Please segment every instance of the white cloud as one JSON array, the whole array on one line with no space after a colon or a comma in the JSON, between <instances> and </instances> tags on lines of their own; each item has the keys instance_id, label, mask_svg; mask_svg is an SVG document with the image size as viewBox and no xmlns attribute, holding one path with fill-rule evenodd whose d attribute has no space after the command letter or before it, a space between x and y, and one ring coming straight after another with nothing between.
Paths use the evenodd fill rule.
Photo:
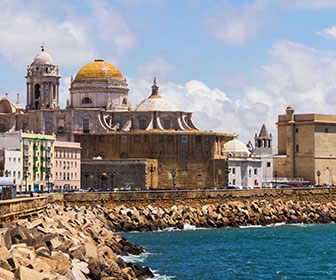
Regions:
<instances>
[{"instance_id":1,"label":"white cloud","mask_svg":"<svg viewBox=\"0 0 336 280\"><path fill-rule=\"evenodd\" d=\"M54 60L62 69L66 68L80 66L95 58L99 55L118 58L126 51L133 47L136 43L136 39L123 17L117 10L110 6L108 1L88 1L90 8L84 13L72 6L67 1L54 3L50 2L47 6L39 1L30 0L28 1L13 0L0 2L1 15L0 20L0 53L18 70L22 70L24 66L31 63L35 55L39 50L39 46L43 40L46 47L46 51L50 53ZM83 1L83 6L87 3Z\"/></svg>"},{"instance_id":2,"label":"white cloud","mask_svg":"<svg viewBox=\"0 0 336 280\"><path fill-rule=\"evenodd\" d=\"M201 129L232 133L238 133L240 139L246 142L253 139L255 133L259 131L264 122L268 129L274 136L274 141L276 145L276 123L278 114L284 114L287 105L293 105L296 113L318 113L335 114L336 96L336 53L317 50L297 43L285 40L281 40L274 43L269 51L270 59L261 69L260 81L256 84L245 88L242 94L233 98L220 89L212 89L202 81L193 80L183 84L175 84L168 82L160 82L160 75L158 78L161 96L174 102L180 110L193 112L193 119L196 126ZM134 105L150 95L151 81L133 79L130 83L130 98Z\"/></svg>"},{"instance_id":3,"label":"white cloud","mask_svg":"<svg viewBox=\"0 0 336 280\"><path fill-rule=\"evenodd\" d=\"M316 33L316 34L324 37L328 39L336 40L336 26L331 26L333 27L323 29L322 31Z\"/></svg>"},{"instance_id":4,"label":"white cloud","mask_svg":"<svg viewBox=\"0 0 336 280\"><path fill-rule=\"evenodd\" d=\"M268 7L269 0L257 0L251 3L247 2L240 5L231 5L227 4L223 7L217 7L217 9L206 16L204 24L207 31L211 36L229 45L242 46L248 41L258 36L265 26L265 24L268 20L269 16Z\"/></svg>"},{"instance_id":5,"label":"white cloud","mask_svg":"<svg viewBox=\"0 0 336 280\"><path fill-rule=\"evenodd\" d=\"M143 78L147 79L151 79L154 75L159 76L161 80L165 78L169 72L176 69L178 67L177 66L167 61L167 60L160 56L156 56L149 59L149 62L145 64L140 66L138 69L138 75Z\"/></svg>"},{"instance_id":6,"label":"white cloud","mask_svg":"<svg viewBox=\"0 0 336 280\"><path fill-rule=\"evenodd\" d=\"M334 0L280 0L282 1L276 0L272 0L274 4L283 8L290 9L294 9L309 10L327 8L336 8L336 1Z\"/></svg>"}]
</instances>

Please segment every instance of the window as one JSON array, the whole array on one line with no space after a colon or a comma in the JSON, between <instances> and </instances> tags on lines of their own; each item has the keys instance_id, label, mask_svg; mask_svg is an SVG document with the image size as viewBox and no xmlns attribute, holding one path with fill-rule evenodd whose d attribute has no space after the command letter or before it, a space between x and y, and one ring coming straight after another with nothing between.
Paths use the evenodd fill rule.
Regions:
<instances>
[{"instance_id":1,"label":"window","mask_svg":"<svg viewBox=\"0 0 336 280\"><path fill-rule=\"evenodd\" d=\"M139 122L139 129L144 130L147 128L147 121L143 119L140 119Z\"/></svg>"},{"instance_id":2,"label":"window","mask_svg":"<svg viewBox=\"0 0 336 280\"><path fill-rule=\"evenodd\" d=\"M257 175L257 168L255 168L254 171L254 175Z\"/></svg>"},{"instance_id":3,"label":"window","mask_svg":"<svg viewBox=\"0 0 336 280\"><path fill-rule=\"evenodd\" d=\"M327 127L326 129L325 127L325 133L328 133L329 132Z\"/></svg>"},{"instance_id":4,"label":"window","mask_svg":"<svg viewBox=\"0 0 336 280\"><path fill-rule=\"evenodd\" d=\"M249 176L251 176L251 169L249 169Z\"/></svg>"},{"instance_id":5,"label":"window","mask_svg":"<svg viewBox=\"0 0 336 280\"><path fill-rule=\"evenodd\" d=\"M13 161L14 162L16 162L16 158L14 156Z\"/></svg>"},{"instance_id":6,"label":"window","mask_svg":"<svg viewBox=\"0 0 336 280\"><path fill-rule=\"evenodd\" d=\"M196 136L196 142L201 142L201 136Z\"/></svg>"},{"instance_id":7,"label":"window","mask_svg":"<svg viewBox=\"0 0 336 280\"><path fill-rule=\"evenodd\" d=\"M90 126L89 119L83 119L83 132L89 132L90 130Z\"/></svg>"},{"instance_id":8,"label":"window","mask_svg":"<svg viewBox=\"0 0 336 280\"><path fill-rule=\"evenodd\" d=\"M256 180L254 180L254 185L257 186L258 185L258 181Z\"/></svg>"},{"instance_id":9,"label":"window","mask_svg":"<svg viewBox=\"0 0 336 280\"><path fill-rule=\"evenodd\" d=\"M18 179L20 179L20 175L21 175L20 171L18 171Z\"/></svg>"},{"instance_id":10,"label":"window","mask_svg":"<svg viewBox=\"0 0 336 280\"><path fill-rule=\"evenodd\" d=\"M88 149L83 149L83 155L84 157L88 157Z\"/></svg>"},{"instance_id":11,"label":"window","mask_svg":"<svg viewBox=\"0 0 336 280\"><path fill-rule=\"evenodd\" d=\"M123 105L127 105L127 98L124 98L122 102Z\"/></svg>"},{"instance_id":12,"label":"window","mask_svg":"<svg viewBox=\"0 0 336 280\"><path fill-rule=\"evenodd\" d=\"M20 163L20 158L18 158L18 162Z\"/></svg>"},{"instance_id":13,"label":"window","mask_svg":"<svg viewBox=\"0 0 336 280\"><path fill-rule=\"evenodd\" d=\"M295 148L296 152L299 152L299 145L297 143Z\"/></svg>"},{"instance_id":14,"label":"window","mask_svg":"<svg viewBox=\"0 0 336 280\"><path fill-rule=\"evenodd\" d=\"M77 168L77 162L75 160L75 168Z\"/></svg>"},{"instance_id":15,"label":"window","mask_svg":"<svg viewBox=\"0 0 336 280\"><path fill-rule=\"evenodd\" d=\"M13 171L13 177L16 177L16 171Z\"/></svg>"},{"instance_id":16,"label":"window","mask_svg":"<svg viewBox=\"0 0 336 280\"><path fill-rule=\"evenodd\" d=\"M269 167L271 167L271 162L267 162L266 166Z\"/></svg>"},{"instance_id":17,"label":"window","mask_svg":"<svg viewBox=\"0 0 336 280\"><path fill-rule=\"evenodd\" d=\"M9 157L9 162L11 162L11 157Z\"/></svg>"},{"instance_id":18,"label":"window","mask_svg":"<svg viewBox=\"0 0 336 280\"><path fill-rule=\"evenodd\" d=\"M295 131L297 134L299 132L298 128L296 128Z\"/></svg>"},{"instance_id":19,"label":"window","mask_svg":"<svg viewBox=\"0 0 336 280\"><path fill-rule=\"evenodd\" d=\"M184 136L186 135L182 136L181 137L181 143L187 143L188 141L188 136Z\"/></svg>"},{"instance_id":20,"label":"window","mask_svg":"<svg viewBox=\"0 0 336 280\"><path fill-rule=\"evenodd\" d=\"M86 97L82 100L82 104L92 104L92 100L88 97Z\"/></svg>"},{"instance_id":21,"label":"window","mask_svg":"<svg viewBox=\"0 0 336 280\"><path fill-rule=\"evenodd\" d=\"M167 142L169 143L173 143L173 136L169 135L168 137L167 135Z\"/></svg>"},{"instance_id":22,"label":"window","mask_svg":"<svg viewBox=\"0 0 336 280\"><path fill-rule=\"evenodd\" d=\"M234 179L233 178L232 184L235 185L236 184L236 180Z\"/></svg>"},{"instance_id":23,"label":"window","mask_svg":"<svg viewBox=\"0 0 336 280\"><path fill-rule=\"evenodd\" d=\"M58 167L58 161L56 161L56 167Z\"/></svg>"},{"instance_id":24,"label":"window","mask_svg":"<svg viewBox=\"0 0 336 280\"><path fill-rule=\"evenodd\" d=\"M188 158L188 154L184 152L182 152L181 155L181 159L183 160L187 160Z\"/></svg>"},{"instance_id":25,"label":"window","mask_svg":"<svg viewBox=\"0 0 336 280\"><path fill-rule=\"evenodd\" d=\"M122 136L121 139L121 143L127 143L127 136Z\"/></svg>"},{"instance_id":26,"label":"window","mask_svg":"<svg viewBox=\"0 0 336 280\"><path fill-rule=\"evenodd\" d=\"M235 174L235 168L232 168L232 174Z\"/></svg>"},{"instance_id":27,"label":"window","mask_svg":"<svg viewBox=\"0 0 336 280\"><path fill-rule=\"evenodd\" d=\"M171 127L170 120L164 120L164 129L170 129Z\"/></svg>"}]
</instances>

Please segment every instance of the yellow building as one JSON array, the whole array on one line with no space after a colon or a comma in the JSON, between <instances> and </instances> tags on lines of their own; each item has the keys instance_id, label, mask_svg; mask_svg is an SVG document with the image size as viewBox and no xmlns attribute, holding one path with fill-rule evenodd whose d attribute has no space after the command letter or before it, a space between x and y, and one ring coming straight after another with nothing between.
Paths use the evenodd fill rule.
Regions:
<instances>
[{"instance_id":1,"label":"yellow building","mask_svg":"<svg viewBox=\"0 0 336 280\"><path fill-rule=\"evenodd\" d=\"M326 184L330 185L335 184L336 180L336 115L312 114L294 114L294 108L290 106L286 108L286 115L279 115L277 124L278 130L278 154L274 159L274 170L279 178L284 177L288 178L288 181L293 182L308 181L309 184Z\"/></svg>"},{"instance_id":2,"label":"yellow building","mask_svg":"<svg viewBox=\"0 0 336 280\"><path fill-rule=\"evenodd\" d=\"M54 144L55 134L50 135L31 133L25 133L21 131L15 131L17 132L3 133L0 137L0 147L19 149L22 153L22 160L20 163L22 172L21 185L21 191L30 191L47 190L52 186L54 179L54 169L53 165L54 159Z\"/></svg>"}]
</instances>

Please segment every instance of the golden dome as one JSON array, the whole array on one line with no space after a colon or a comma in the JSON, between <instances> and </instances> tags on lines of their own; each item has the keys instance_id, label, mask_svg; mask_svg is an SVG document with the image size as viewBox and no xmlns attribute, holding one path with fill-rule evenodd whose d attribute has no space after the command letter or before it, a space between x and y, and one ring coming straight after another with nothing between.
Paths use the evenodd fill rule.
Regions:
<instances>
[{"instance_id":1,"label":"golden dome","mask_svg":"<svg viewBox=\"0 0 336 280\"><path fill-rule=\"evenodd\" d=\"M123 77L121 73L117 68L110 64L101 60L96 60L93 62L89 63L80 69L80 70L77 74L74 81L76 82L80 82L90 80L107 80L109 76L111 80L112 79L123 80Z\"/></svg>"}]
</instances>

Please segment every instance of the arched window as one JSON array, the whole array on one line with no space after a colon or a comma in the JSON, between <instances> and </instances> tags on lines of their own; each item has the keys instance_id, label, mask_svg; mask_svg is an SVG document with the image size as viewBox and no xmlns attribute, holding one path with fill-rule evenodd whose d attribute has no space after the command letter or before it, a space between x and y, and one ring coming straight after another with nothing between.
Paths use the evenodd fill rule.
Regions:
<instances>
[{"instance_id":1,"label":"arched window","mask_svg":"<svg viewBox=\"0 0 336 280\"><path fill-rule=\"evenodd\" d=\"M127 153L123 152L122 154L121 152L120 158L124 159L128 158L128 157Z\"/></svg>"},{"instance_id":2,"label":"arched window","mask_svg":"<svg viewBox=\"0 0 336 280\"><path fill-rule=\"evenodd\" d=\"M92 104L92 100L88 97L86 97L82 100L82 104Z\"/></svg>"},{"instance_id":3,"label":"arched window","mask_svg":"<svg viewBox=\"0 0 336 280\"><path fill-rule=\"evenodd\" d=\"M125 97L122 102L123 105L127 105L127 98Z\"/></svg>"},{"instance_id":4,"label":"arched window","mask_svg":"<svg viewBox=\"0 0 336 280\"><path fill-rule=\"evenodd\" d=\"M40 97L40 85L39 84L35 84L34 89L34 97L35 99L39 99Z\"/></svg>"}]
</instances>

